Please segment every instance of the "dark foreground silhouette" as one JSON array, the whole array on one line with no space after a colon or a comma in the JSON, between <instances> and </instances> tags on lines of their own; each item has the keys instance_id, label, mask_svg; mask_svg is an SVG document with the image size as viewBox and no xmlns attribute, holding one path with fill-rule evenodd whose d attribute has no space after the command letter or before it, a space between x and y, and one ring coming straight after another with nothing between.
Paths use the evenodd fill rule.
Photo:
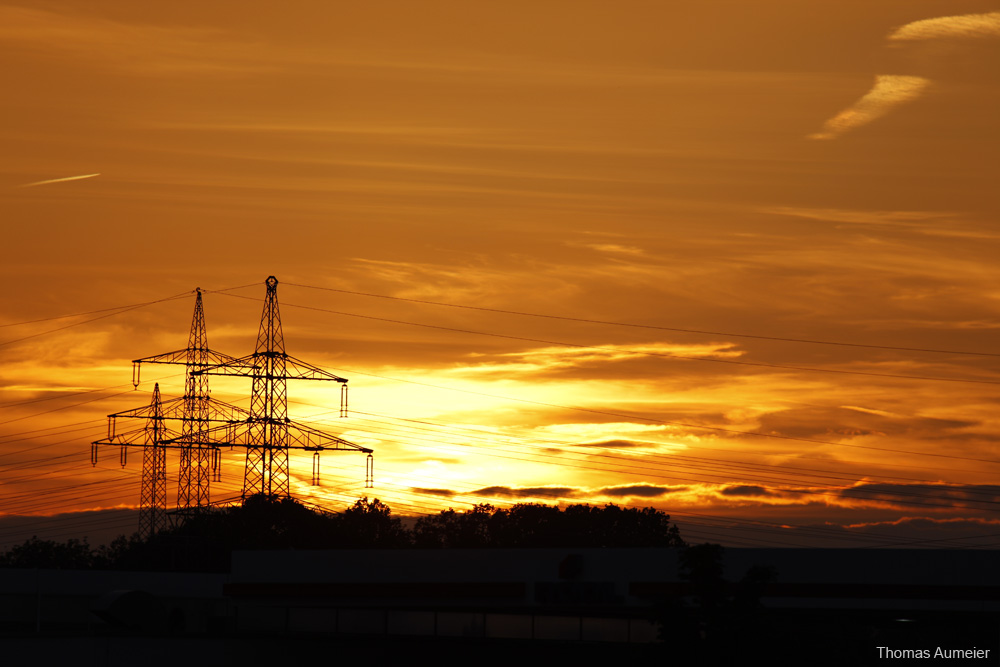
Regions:
<instances>
[{"instance_id":1,"label":"dark foreground silhouette","mask_svg":"<svg viewBox=\"0 0 1000 667\"><path fill-rule=\"evenodd\" d=\"M418 519L409 530L382 501L362 498L346 511L337 514L314 510L290 498L276 499L254 495L241 506L211 509L177 518L176 525L146 540L122 535L104 547L92 548L85 538L59 542L31 539L0 556L0 566L19 568L207 571L228 571L232 551L253 550L385 548L392 549L608 547L684 547L678 529L666 514L652 508L622 508L612 504L602 507L575 504L564 509L538 504L519 504L507 509L481 504L466 512L448 510Z\"/></svg>"}]
</instances>

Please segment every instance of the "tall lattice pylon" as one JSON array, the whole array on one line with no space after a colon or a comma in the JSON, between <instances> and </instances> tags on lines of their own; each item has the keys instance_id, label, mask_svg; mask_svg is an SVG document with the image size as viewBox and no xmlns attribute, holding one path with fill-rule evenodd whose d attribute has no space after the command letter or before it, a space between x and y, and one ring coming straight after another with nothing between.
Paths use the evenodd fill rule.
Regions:
<instances>
[{"instance_id":1,"label":"tall lattice pylon","mask_svg":"<svg viewBox=\"0 0 1000 667\"><path fill-rule=\"evenodd\" d=\"M372 450L354 444L340 438L294 422L287 417L287 379L325 380L341 383L341 416L346 408L346 379L286 354L281 324L277 294L278 279L271 275L265 282L266 296L255 351L251 355L194 371L195 374L210 374L248 376L253 378L249 420L245 425L222 427L209 431L216 441L246 448L246 463L242 499L258 494L272 497L291 497L288 457L290 448L314 451L314 459L323 450L353 450L371 454ZM314 467L314 483L318 481Z\"/></svg>"},{"instance_id":2,"label":"tall lattice pylon","mask_svg":"<svg viewBox=\"0 0 1000 667\"><path fill-rule=\"evenodd\" d=\"M181 417L181 437L171 442L180 448L180 464L177 477L177 508L184 509L209 505L211 501L211 483L213 475L218 477L220 460L218 448L208 439L209 422L221 411L227 417L243 411L236 407L215 401L209 396L207 375L196 375L195 371L214 364L232 361L232 356L209 349L207 328L205 324L205 308L200 287L195 289L194 314L191 319L191 330L188 336L188 345L185 349L133 360L132 382L138 386L141 364L183 364L185 368L183 410Z\"/></svg>"},{"instance_id":3,"label":"tall lattice pylon","mask_svg":"<svg viewBox=\"0 0 1000 667\"><path fill-rule=\"evenodd\" d=\"M277 279L272 275L266 281L266 295L253 360L251 405L250 444L247 449L243 497L256 493L286 497L290 495L288 476L288 434L286 356L277 297ZM337 381L347 381L334 376Z\"/></svg>"},{"instance_id":4,"label":"tall lattice pylon","mask_svg":"<svg viewBox=\"0 0 1000 667\"><path fill-rule=\"evenodd\" d=\"M172 352L139 359L133 361L133 384L139 384L141 363L182 364L186 367L184 395L181 402L181 437L171 439L170 445L180 449L177 507L182 510L210 505L210 487L213 476L218 480L220 459L218 446L210 440L208 431L212 422L242 421L249 415L245 410L210 398L208 377L194 372L211 365L232 361L234 357L209 349L207 341L207 332L201 288L196 288L196 299L187 348Z\"/></svg>"},{"instance_id":5,"label":"tall lattice pylon","mask_svg":"<svg viewBox=\"0 0 1000 667\"><path fill-rule=\"evenodd\" d=\"M178 507L184 510L209 505L210 464L217 473L219 460L217 446L206 433L211 425L241 423L248 419L249 411L215 400L209 396L207 378L194 375L192 370L222 361L233 360L230 356L208 349L201 289L196 289L196 302L189 343L186 349L134 361L133 382L138 388L141 363L186 364L185 396L165 401L161 399L158 382L154 389L151 405L109 415L107 438L92 443L91 460L96 465L98 448L103 445L121 446L121 464L125 466L128 447L143 447L142 482L140 496L140 535L146 539L164 528L166 520L166 449L177 449L181 451L178 497ZM147 420L144 428L117 432L118 418L135 418ZM180 422L180 429L168 425ZM155 446L150 446L151 438L155 440Z\"/></svg>"},{"instance_id":6,"label":"tall lattice pylon","mask_svg":"<svg viewBox=\"0 0 1000 667\"><path fill-rule=\"evenodd\" d=\"M208 426L209 391L207 375L196 375L192 372L207 365L207 334L201 289L198 289L185 361L186 369L182 431L185 442L181 450L178 483L178 508L206 506L210 503L210 464L218 461L218 457L211 454L216 451L204 437Z\"/></svg>"}]
</instances>

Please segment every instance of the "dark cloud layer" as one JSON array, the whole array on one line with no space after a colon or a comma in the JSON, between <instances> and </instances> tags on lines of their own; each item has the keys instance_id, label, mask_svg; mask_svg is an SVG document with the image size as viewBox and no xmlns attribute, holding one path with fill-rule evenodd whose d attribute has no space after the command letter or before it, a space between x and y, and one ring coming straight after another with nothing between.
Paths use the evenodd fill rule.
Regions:
<instances>
[{"instance_id":1,"label":"dark cloud layer","mask_svg":"<svg viewBox=\"0 0 1000 667\"><path fill-rule=\"evenodd\" d=\"M484 496L494 496L506 498L549 498L554 500L560 498L571 498L575 497L579 494L579 490L569 487L532 487L518 488L503 486L492 486L473 491L471 495Z\"/></svg>"},{"instance_id":2,"label":"dark cloud layer","mask_svg":"<svg viewBox=\"0 0 1000 667\"><path fill-rule=\"evenodd\" d=\"M1000 486L992 485L909 484L873 483L865 483L841 490L837 494L844 498L864 500L876 500L884 502L903 504L921 504L929 507L952 508L966 508L991 511L1000 507Z\"/></svg>"},{"instance_id":3,"label":"dark cloud layer","mask_svg":"<svg viewBox=\"0 0 1000 667\"><path fill-rule=\"evenodd\" d=\"M757 497L765 497L778 495L770 490L760 486L744 485L739 486L726 487L719 491L723 496Z\"/></svg>"},{"instance_id":4,"label":"dark cloud layer","mask_svg":"<svg viewBox=\"0 0 1000 667\"><path fill-rule=\"evenodd\" d=\"M457 494L456 492L446 489L437 489L413 487L411 491L418 493L444 497L451 497Z\"/></svg>"}]
</instances>

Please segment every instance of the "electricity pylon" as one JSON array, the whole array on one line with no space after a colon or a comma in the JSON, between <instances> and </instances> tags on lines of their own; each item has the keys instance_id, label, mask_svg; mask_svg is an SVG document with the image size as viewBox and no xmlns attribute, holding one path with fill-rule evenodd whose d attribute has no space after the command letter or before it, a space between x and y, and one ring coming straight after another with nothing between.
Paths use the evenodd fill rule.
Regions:
<instances>
[{"instance_id":1,"label":"electricity pylon","mask_svg":"<svg viewBox=\"0 0 1000 667\"><path fill-rule=\"evenodd\" d=\"M191 373L198 376L209 374L252 377L252 389L249 420L243 424L232 423L208 430L207 436L215 443L244 447L247 453L242 499L257 494L279 498L290 497L288 453L291 448L314 452L313 483L318 484L318 452L329 450L353 450L368 454L366 485L371 483L372 450L290 420L287 411L287 380L293 379L336 381L341 387L341 416L346 416L347 396L347 379L290 356L285 351L277 295L278 280L272 275L265 282L266 296L255 351L249 355L198 368Z\"/></svg>"},{"instance_id":2,"label":"electricity pylon","mask_svg":"<svg viewBox=\"0 0 1000 667\"><path fill-rule=\"evenodd\" d=\"M96 465L99 445L121 446L120 463L124 467L129 446L144 447L140 517L140 534L147 538L165 527L166 448L181 450L178 498L178 508L190 510L209 505L210 471L219 473L219 446L244 447L247 451L242 500L257 493L272 497L290 497L288 450L295 449L313 452L312 485L319 485L319 454L327 450L351 450L366 453L366 487L372 486L373 464L372 450L290 420L287 415L287 379L328 380L338 382L341 388L340 416L346 416L347 401L346 379L285 354L276 290L278 279L268 277L265 303L255 352L239 359L208 349L201 289L198 289L188 348L133 361L133 385L139 386L141 363L180 364L186 365L185 396L162 402L157 383L150 406L109 414L108 437L92 443L91 460ZM211 374L251 377L253 379L250 411L213 399L209 394L207 376ZM117 418L146 418L146 427L121 433L117 432ZM180 422L180 431L168 428L167 423Z\"/></svg>"},{"instance_id":3,"label":"electricity pylon","mask_svg":"<svg viewBox=\"0 0 1000 667\"><path fill-rule=\"evenodd\" d=\"M233 358L208 349L201 289L196 289L196 301L188 347L183 350L133 361L133 384L138 387L141 363L186 364L185 395L162 402L157 382L150 406L128 410L109 415L107 438L92 443L91 460L96 466L98 446L117 445L121 447L120 462L125 465L129 446L143 446L142 485L140 495L140 536L147 539L164 528L166 519L166 448L180 449L180 468L177 506L183 510L209 505L210 470L219 473L219 450L204 434L212 423L226 424L246 420L250 414L245 410L213 399L209 396L207 378L193 376L194 369ZM117 433L117 418L141 418L147 420L145 428ZM166 424L180 422L181 429L169 428Z\"/></svg>"},{"instance_id":4,"label":"electricity pylon","mask_svg":"<svg viewBox=\"0 0 1000 667\"><path fill-rule=\"evenodd\" d=\"M92 443L91 460L96 466L98 445L121 445L120 461L123 467L126 463L128 446L141 446L143 450L143 463L141 483L139 514L139 534L142 539L147 539L166 528L166 448L162 443L173 435L166 426L158 383L156 383L149 406L109 416L109 434L107 439ZM143 417L147 420L144 428L124 433L115 433L113 426L115 416Z\"/></svg>"},{"instance_id":5,"label":"electricity pylon","mask_svg":"<svg viewBox=\"0 0 1000 667\"><path fill-rule=\"evenodd\" d=\"M187 409L184 397L162 401L158 383L155 383L151 403L147 406L108 415L108 436L92 443L91 462L96 465L99 445L120 446L120 463L124 467L127 461L128 447L142 447L143 453L139 516L139 533L141 538L146 539L161 531L166 526L166 449L189 449L185 438L176 428L172 428L167 424L179 422L183 424ZM248 413L242 409L222 404L211 407L207 414L206 421L228 423L245 419ZM117 431L118 418L135 418L147 420L143 427L123 432Z\"/></svg>"},{"instance_id":6,"label":"electricity pylon","mask_svg":"<svg viewBox=\"0 0 1000 667\"><path fill-rule=\"evenodd\" d=\"M147 539L166 527L166 450L160 444L165 438L162 407L158 383L155 383L150 408L150 415L147 422L145 444L143 448L143 465L140 496L139 529L140 536Z\"/></svg>"},{"instance_id":7,"label":"electricity pylon","mask_svg":"<svg viewBox=\"0 0 1000 667\"><path fill-rule=\"evenodd\" d=\"M201 289L196 287L196 301L187 348L133 361L133 384L138 387L142 363L168 364L182 364L186 366L185 389L181 407L181 437L172 439L170 444L180 448L177 507L182 510L210 505L210 484L213 477L218 481L220 473L220 451L207 435L210 422L226 422L244 420L249 414L244 410L211 398L209 392L208 377L195 372L211 365L233 361L233 357L208 348L206 327Z\"/></svg>"}]
</instances>

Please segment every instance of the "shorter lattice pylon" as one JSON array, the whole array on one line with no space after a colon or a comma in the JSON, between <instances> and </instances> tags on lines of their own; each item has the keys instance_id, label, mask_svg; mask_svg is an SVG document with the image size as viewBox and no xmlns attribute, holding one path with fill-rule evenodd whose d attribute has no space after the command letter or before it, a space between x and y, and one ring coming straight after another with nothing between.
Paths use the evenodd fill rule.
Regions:
<instances>
[{"instance_id":1,"label":"shorter lattice pylon","mask_svg":"<svg viewBox=\"0 0 1000 667\"><path fill-rule=\"evenodd\" d=\"M109 433L107 438L92 443L91 462L96 465L99 445L116 445L121 447L120 460L122 467L126 464L128 447L143 447L143 458L139 510L139 536L146 540L166 528L166 447L164 441L179 435L167 427L158 382L154 387L151 401L148 406L130 411L128 416L143 417L147 420L143 427L124 433L114 433L114 415L109 416Z\"/></svg>"},{"instance_id":2,"label":"shorter lattice pylon","mask_svg":"<svg viewBox=\"0 0 1000 667\"><path fill-rule=\"evenodd\" d=\"M91 450L91 463L96 465L99 446L120 446L120 464L126 466L128 447L143 447L143 463L140 499L140 537L149 538L164 528L166 523L166 449L191 449L190 437L169 424L182 424L188 415L184 397L162 401L158 383L154 386L153 397L149 405L108 415L108 434L106 438L93 442ZM213 425L231 426L247 421L249 413L244 409L211 399L204 415L204 425L206 429ZM118 419L146 419L144 427L124 431L118 431Z\"/></svg>"},{"instance_id":3,"label":"shorter lattice pylon","mask_svg":"<svg viewBox=\"0 0 1000 667\"><path fill-rule=\"evenodd\" d=\"M139 521L139 533L141 538L150 538L163 530L166 526L166 450L161 444L164 434L163 416L158 382L154 387L150 410L150 414L145 431L146 436L143 451L143 466L141 483Z\"/></svg>"}]
</instances>

